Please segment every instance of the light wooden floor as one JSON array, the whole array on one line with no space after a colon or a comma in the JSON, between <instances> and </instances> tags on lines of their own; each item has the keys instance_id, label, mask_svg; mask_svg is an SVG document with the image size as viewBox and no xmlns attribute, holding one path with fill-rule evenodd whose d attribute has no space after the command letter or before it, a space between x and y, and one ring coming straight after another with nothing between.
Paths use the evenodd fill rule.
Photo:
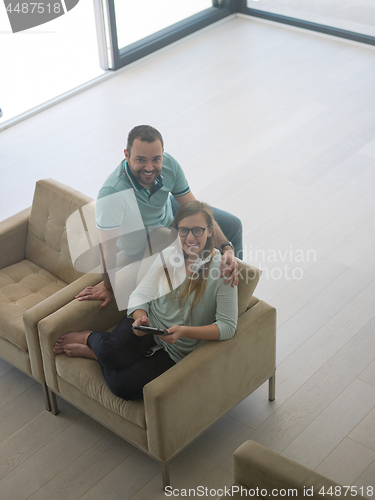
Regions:
<instances>
[{"instance_id":1,"label":"light wooden floor","mask_svg":"<svg viewBox=\"0 0 375 500\"><path fill-rule=\"evenodd\" d=\"M121 159L128 130L136 124L149 123L163 131L167 150L182 163L195 196L240 216L245 230L246 260L263 268L263 277L255 293L278 309L278 360L276 401L268 402L266 384L226 416L171 463L172 482L177 489L204 485L215 489L232 483L231 455L235 448L249 437L346 485L375 486L375 99L375 52L372 48L261 21L234 18L166 52L0 134L0 220L31 204L35 180L50 176L95 197L102 182ZM0 492L8 500L89 500L163 499L159 465L68 404L61 401L61 413L56 417L44 411L40 386L0 360Z\"/></svg>"}]
</instances>

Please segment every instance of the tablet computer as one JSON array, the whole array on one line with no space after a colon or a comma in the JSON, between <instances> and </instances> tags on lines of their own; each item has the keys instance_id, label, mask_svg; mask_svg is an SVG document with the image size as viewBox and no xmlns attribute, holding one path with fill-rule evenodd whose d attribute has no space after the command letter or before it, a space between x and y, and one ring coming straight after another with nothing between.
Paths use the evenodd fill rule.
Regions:
<instances>
[{"instance_id":1,"label":"tablet computer","mask_svg":"<svg viewBox=\"0 0 375 500\"><path fill-rule=\"evenodd\" d=\"M138 325L133 325L132 328L136 330L139 330L144 332L153 334L167 336L165 335L170 335L170 333L166 332L166 330L156 328L148 326Z\"/></svg>"}]
</instances>

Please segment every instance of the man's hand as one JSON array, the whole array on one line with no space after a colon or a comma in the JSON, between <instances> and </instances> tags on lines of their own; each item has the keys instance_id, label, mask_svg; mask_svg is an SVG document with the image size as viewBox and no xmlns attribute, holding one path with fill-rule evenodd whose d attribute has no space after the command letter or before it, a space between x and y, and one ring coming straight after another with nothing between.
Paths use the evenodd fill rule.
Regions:
<instances>
[{"instance_id":1,"label":"man's hand","mask_svg":"<svg viewBox=\"0 0 375 500\"><path fill-rule=\"evenodd\" d=\"M107 306L113 298L114 296L113 292L108 290L103 284L100 284L92 288L91 286L87 287L76 296L75 298L80 301L85 300L103 300L102 304L99 306L99 310L100 310Z\"/></svg>"},{"instance_id":2,"label":"man's hand","mask_svg":"<svg viewBox=\"0 0 375 500\"><path fill-rule=\"evenodd\" d=\"M133 325L145 326L149 326L150 324L150 319L146 316L142 316L134 321ZM134 330L133 328L133 333L138 336L143 336L148 334L147 332L143 332L139 330Z\"/></svg>"},{"instance_id":3,"label":"man's hand","mask_svg":"<svg viewBox=\"0 0 375 500\"><path fill-rule=\"evenodd\" d=\"M158 336L160 339L169 344L174 344L179 338L183 336L183 332L184 328L183 326L175 325L174 325L166 330L171 335L163 336Z\"/></svg>"},{"instance_id":4,"label":"man's hand","mask_svg":"<svg viewBox=\"0 0 375 500\"><path fill-rule=\"evenodd\" d=\"M234 252L232 248L228 246L224 252L222 256L221 265L221 275L219 276L223 276L226 278L225 283L226 285L232 281L232 287L238 285L238 264L235 258Z\"/></svg>"}]
</instances>

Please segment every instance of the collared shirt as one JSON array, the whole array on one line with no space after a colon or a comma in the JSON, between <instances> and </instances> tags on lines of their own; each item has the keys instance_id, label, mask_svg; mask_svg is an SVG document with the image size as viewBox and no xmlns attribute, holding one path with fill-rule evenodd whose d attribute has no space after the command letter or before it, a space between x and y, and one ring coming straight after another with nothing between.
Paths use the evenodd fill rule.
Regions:
<instances>
[{"instance_id":1,"label":"collared shirt","mask_svg":"<svg viewBox=\"0 0 375 500\"><path fill-rule=\"evenodd\" d=\"M124 160L120 163L124 164L124 170L128 181L134 190L135 192L139 192L143 190L147 191L150 197L154 194L161 188L163 187L163 180L164 176L161 172L155 180L155 183L152 189L150 190L141 185L133 176L130 170L128 163Z\"/></svg>"},{"instance_id":2,"label":"collared shirt","mask_svg":"<svg viewBox=\"0 0 375 500\"><path fill-rule=\"evenodd\" d=\"M171 226L173 219L173 214L169 194L177 197L188 193L190 189L182 168L174 158L167 153L163 153L163 163L162 170L157 178L151 191L141 186L132 175L125 158L120 164L109 176L100 190L96 204L96 224L101 231L120 229L120 235L117 245L128 254L133 254L139 252L144 244L145 228Z\"/></svg>"}]
</instances>

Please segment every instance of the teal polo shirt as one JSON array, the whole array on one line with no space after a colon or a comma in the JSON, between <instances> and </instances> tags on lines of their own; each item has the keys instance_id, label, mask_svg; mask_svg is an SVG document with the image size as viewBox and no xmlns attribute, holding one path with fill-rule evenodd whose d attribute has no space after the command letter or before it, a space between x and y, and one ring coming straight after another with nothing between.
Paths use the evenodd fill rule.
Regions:
<instances>
[{"instance_id":1,"label":"teal polo shirt","mask_svg":"<svg viewBox=\"0 0 375 500\"><path fill-rule=\"evenodd\" d=\"M105 182L99 192L96 204L96 226L102 231L116 230L120 229L120 235L117 244L124 252L130 255L139 252L145 245L145 228L149 230L156 227L171 226L173 219L173 214L169 194L177 197L187 194L190 190L187 180L179 163L168 153L163 153L163 164L161 172L155 181L153 189L149 190L140 185L132 175L125 158L120 164L110 175Z\"/></svg>"}]
</instances>

